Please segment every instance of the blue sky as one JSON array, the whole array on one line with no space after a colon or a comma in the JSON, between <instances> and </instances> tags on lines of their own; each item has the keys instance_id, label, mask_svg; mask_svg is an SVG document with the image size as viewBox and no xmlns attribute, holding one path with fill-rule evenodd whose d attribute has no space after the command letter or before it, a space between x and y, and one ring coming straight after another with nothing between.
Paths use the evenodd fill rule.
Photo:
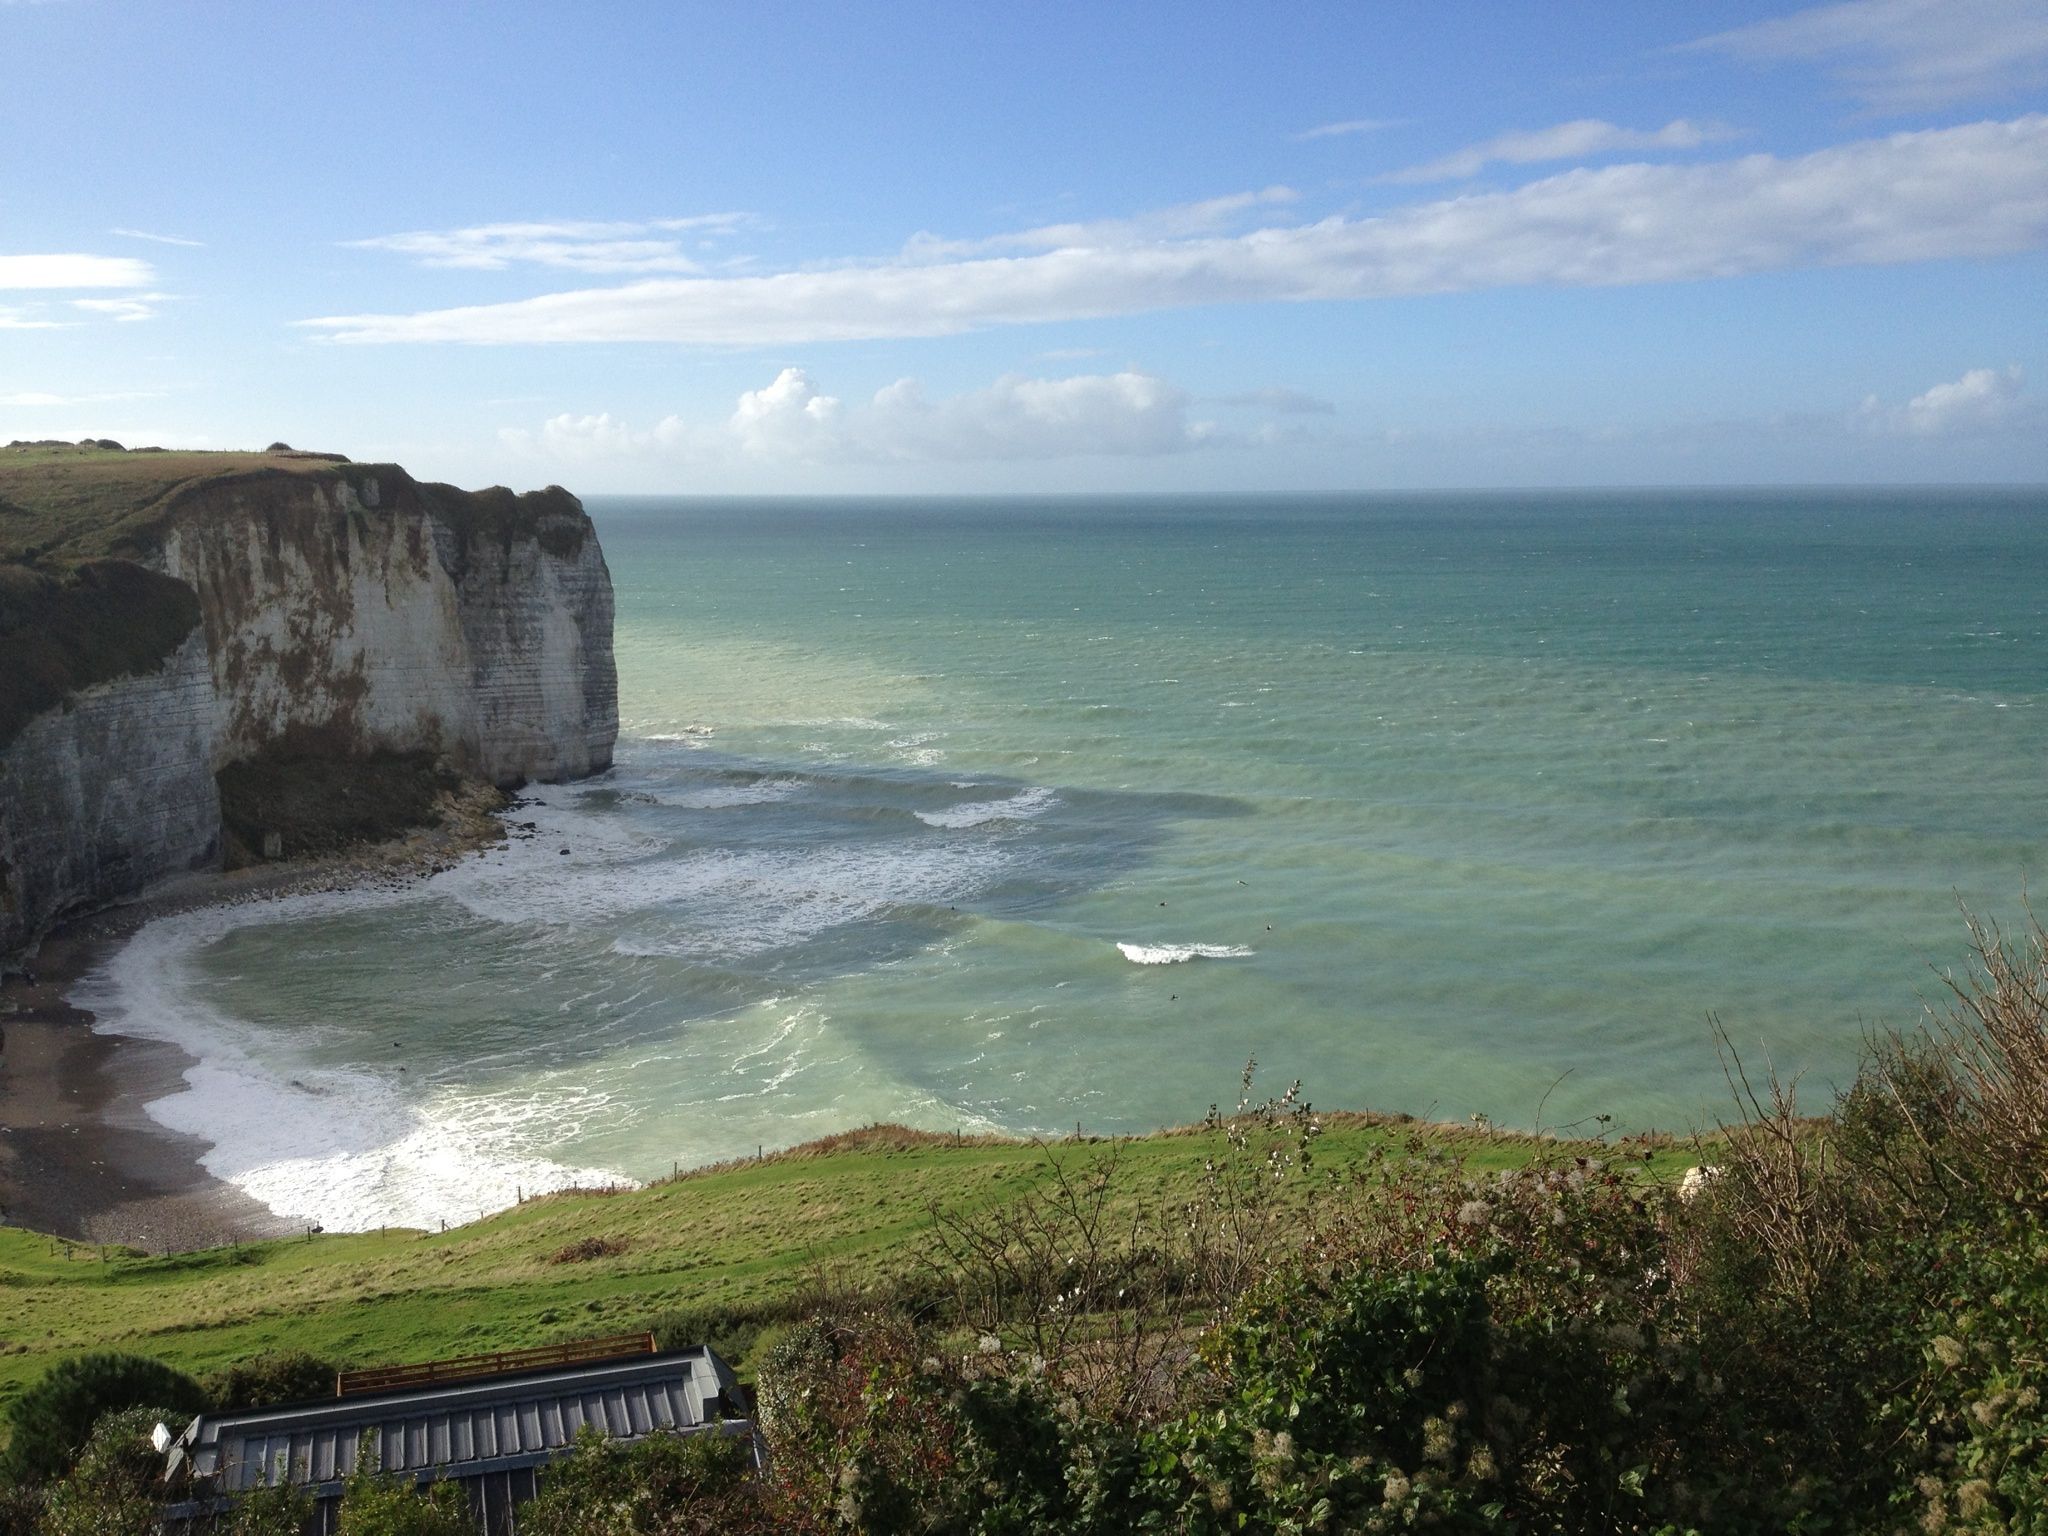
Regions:
<instances>
[{"instance_id":1,"label":"blue sky","mask_svg":"<svg viewBox=\"0 0 2048 1536\"><path fill-rule=\"evenodd\" d=\"M1828 5L887 4L157 4L131 0L0 1L0 439L99 435L171 445L248 446L280 438L466 483L559 481L582 491L966 491L2048 480L2048 0L1854 0Z\"/></svg>"}]
</instances>

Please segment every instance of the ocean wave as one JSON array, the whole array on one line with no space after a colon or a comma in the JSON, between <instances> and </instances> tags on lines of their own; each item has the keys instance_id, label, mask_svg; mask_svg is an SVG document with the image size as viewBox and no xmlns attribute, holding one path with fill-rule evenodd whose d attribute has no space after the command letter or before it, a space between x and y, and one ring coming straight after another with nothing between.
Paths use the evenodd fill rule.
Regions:
<instances>
[{"instance_id":1,"label":"ocean wave","mask_svg":"<svg viewBox=\"0 0 2048 1536\"><path fill-rule=\"evenodd\" d=\"M957 903L979 894L1011 867L1016 855L986 836L942 842L904 839L805 846L712 848L678 853L658 843L654 856L581 858L583 843L572 836L559 843L551 831L435 877L426 889L458 902L470 915L496 924L530 924L579 932L610 932L619 954L729 960L796 945L836 928L906 906Z\"/></svg>"},{"instance_id":2,"label":"ocean wave","mask_svg":"<svg viewBox=\"0 0 2048 1536\"><path fill-rule=\"evenodd\" d=\"M192 962L201 949L256 915L244 907L212 909L153 921L81 981L71 997L96 1014L95 1030L167 1041L194 1057L181 1090L148 1103L147 1112L158 1124L209 1143L201 1166L283 1217L341 1231L460 1222L513 1203L520 1195L573 1186L631 1183L616 1171L563 1164L534 1150L573 1137L586 1121L617 1119L608 1095L584 1082L552 1074L519 1093L469 1092L457 1085L400 1085L392 1068L334 1067L295 1057L276 1032L236 1021L206 1004ZM331 894L276 903L294 917L391 904L377 892L350 900ZM301 1046L317 1041L321 1020L301 1020Z\"/></svg>"},{"instance_id":3,"label":"ocean wave","mask_svg":"<svg viewBox=\"0 0 2048 1536\"><path fill-rule=\"evenodd\" d=\"M1002 799L966 802L938 810L914 812L918 820L933 828L966 829L1001 821L1026 821L1040 816L1057 801L1057 792L1044 786L1034 786Z\"/></svg>"},{"instance_id":4,"label":"ocean wave","mask_svg":"<svg viewBox=\"0 0 2048 1536\"><path fill-rule=\"evenodd\" d=\"M704 810L733 808L776 803L786 800L808 788L805 781L794 776L703 786L691 789L658 791L652 797L656 803L680 809Z\"/></svg>"},{"instance_id":5,"label":"ocean wave","mask_svg":"<svg viewBox=\"0 0 2048 1536\"><path fill-rule=\"evenodd\" d=\"M1180 963L1198 959L1226 959L1251 957L1255 952L1250 948L1236 945L1190 944L1177 945L1169 944L1150 945L1118 942L1116 946L1130 962L1142 965L1155 965Z\"/></svg>"}]
</instances>

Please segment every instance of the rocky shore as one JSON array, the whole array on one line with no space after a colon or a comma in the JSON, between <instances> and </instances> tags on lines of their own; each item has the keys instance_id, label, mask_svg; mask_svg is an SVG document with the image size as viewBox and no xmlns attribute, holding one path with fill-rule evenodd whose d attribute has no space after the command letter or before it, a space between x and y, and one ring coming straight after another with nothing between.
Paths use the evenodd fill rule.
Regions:
<instances>
[{"instance_id":1,"label":"rocky shore","mask_svg":"<svg viewBox=\"0 0 2048 1536\"><path fill-rule=\"evenodd\" d=\"M392 840L317 859L264 864L223 873L188 876L158 886L138 899L51 932L24 970L0 981L0 1222L79 1240L167 1253L286 1233L297 1229L203 1169L207 1142L166 1129L148 1116L148 1104L178 1090L193 1059L169 1044L94 1031L92 1014L68 1001L74 985L152 919L202 907L261 904L295 894L417 881L504 839L505 794L486 783L468 781L437 804L437 823Z\"/></svg>"}]
</instances>

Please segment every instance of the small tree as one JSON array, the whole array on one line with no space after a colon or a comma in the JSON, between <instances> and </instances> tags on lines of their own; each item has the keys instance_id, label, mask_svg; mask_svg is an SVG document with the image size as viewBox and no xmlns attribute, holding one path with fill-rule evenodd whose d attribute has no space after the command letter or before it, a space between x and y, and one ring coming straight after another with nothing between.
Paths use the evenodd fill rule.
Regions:
<instances>
[{"instance_id":1,"label":"small tree","mask_svg":"<svg viewBox=\"0 0 2048 1536\"><path fill-rule=\"evenodd\" d=\"M160 1522L159 1481L164 1463L149 1439L154 1426L168 1415L165 1409L132 1406L105 1414L94 1427L70 1472L51 1488L43 1528L48 1536L153 1536Z\"/></svg>"},{"instance_id":2,"label":"small tree","mask_svg":"<svg viewBox=\"0 0 2048 1536\"><path fill-rule=\"evenodd\" d=\"M367 1432L359 1443L355 1469L345 1482L338 1519L338 1536L473 1536L474 1528L465 1494L458 1484L444 1480L421 1486L406 1477L381 1475L374 1440Z\"/></svg>"},{"instance_id":3,"label":"small tree","mask_svg":"<svg viewBox=\"0 0 2048 1536\"><path fill-rule=\"evenodd\" d=\"M209 1374L203 1381L216 1409L224 1412L333 1396L337 1368L334 1363L299 1349L262 1353Z\"/></svg>"},{"instance_id":4,"label":"small tree","mask_svg":"<svg viewBox=\"0 0 2048 1536\"><path fill-rule=\"evenodd\" d=\"M0 1454L0 1479L19 1484L54 1482L71 1468L99 1419L110 1411L148 1404L177 1419L203 1411L208 1405L206 1392L189 1376L156 1360L128 1354L94 1353L60 1363L12 1403L7 1412L8 1437L5 1452Z\"/></svg>"},{"instance_id":5,"label":"small tree","mask_svg":"<svg viewBox=\"0 0 2048 1536\"><path fill-rule=\"evenodd\" d=\"M579 1436L574 1453L548 1466L542 1474L539 1496L519 1511L519 1529L528 1536L682 1536L686 1533L725 1536L778 1529L767 1508L763 1486L755 1477L750 1445L746 1438L705 1431L689 1434L656 1433L625 1447L587 1427Z\"/></svg>"}]
</instances>

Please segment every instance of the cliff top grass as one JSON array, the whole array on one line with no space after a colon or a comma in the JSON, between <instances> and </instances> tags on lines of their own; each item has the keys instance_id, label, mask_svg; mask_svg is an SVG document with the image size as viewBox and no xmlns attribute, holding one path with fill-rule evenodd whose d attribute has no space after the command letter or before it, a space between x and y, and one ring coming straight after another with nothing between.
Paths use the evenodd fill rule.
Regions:
<instances>
[{"instance_id":1,"label":"cliff top grass","mask_svg":"<svg viewBox=\"0 0 2048 1536\"><path fill-rule=\"evenodd\" d=\"M1113 1220L1174 1223L1198 1192L1208 1160L1227 1155L1224 1131L1196 1128L1125 1140L1090 1138L1044 1145L987 1137L953 1137L886 1125L624 1191L549 1194L447 1232L390 1231L284 1239L152 1258L0 1227L0 1400L10 1397L60 1359L94 1349L132 1350L199 1372L284 1348L363 1365L415 1361L639 1330L662 1312L713 1316L767 1312L815 1287L822 1272L875 1285L920 1274L935 1211L985 1212L1047 1184L1055 1158L1072 1174L1117 1160ZM1316 1145L1316 1178L1336 1178L1415 1139L1482 1172L1522 1166L1539 1157L1597 1156L1668 1183L1697 1160L1685 1146L1647 1142L1627 1148L1434 1126L1366 1115L1332 1115Z\"/></svg>"},{"instance_id":2,"label":"cliff top grass","mask_svg":"<svg viewBox=\"0 0 2048 1536\"><path fill-rule=\"evenodd\" d=\"M82 688L158 668L200 619L197 600L183 583L140 569L178 518L209 515L244 505L276 505L275 492L310 481L345 479L366 506L422 506L456 534L459 545L532 536L552 555L574 556L589 531L578 501L558 486L519 495L500 486L474 492L414 480L398 465L356 465L340 455L297 451L279 443L259 452L126 449L108 439L78 442L19 442L0 448L0 747L5 747L33 718Z\"/></svg>"},{"instance_id":3,"label":"cliff top grass","mask_svg":"<svg viewBox=\"0 0 2048 1536\"><path fill-rule=\"evenodd\" d=\"M414 497L463 538L537 536L552 554L574 554L585 533L579 502L559 486L519 494L500 486L471 492L445 484L416 481L397 464L354 464L342 455L299 451L279 443L261 451L124 449L108 439L77 443L41 442L0 446L0 560L62 569L95 559L146 557L181 511L207 506L209 491L257 490L280 479L346 479L369 505L405 506Z\"/></svg>"},{"instance_id":4,"label":"cliff top grass","mask_svg":"<svg viewBox=\"0 0 2048 1536\"><path fill-rule=\"evenodd\" d=\"M154 522L151 513L178 499L181 492L240 475L263 472L318 476L336 472L337 458L279 449L258 452L129 450L92 443L51 443L14 444L0 449L0 560L68 564L125 553Z\"/></svg>"}]
</instances>

